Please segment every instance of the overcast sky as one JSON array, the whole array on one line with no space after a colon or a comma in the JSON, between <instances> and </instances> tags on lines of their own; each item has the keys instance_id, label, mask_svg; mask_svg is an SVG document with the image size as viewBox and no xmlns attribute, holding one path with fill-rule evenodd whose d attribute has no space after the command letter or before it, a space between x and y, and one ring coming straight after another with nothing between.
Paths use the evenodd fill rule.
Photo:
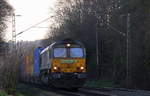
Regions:
<instances>
[{"instance_id":1,"label":"overcast sky","mask_svg":"<svg viewBox=\"0 0 150 96\"><path fill-rule=\"evenodd\" d=\"M36 24L53 15L53 11L49 9L55 9L55 5L57 0L9 0L9 2L15 9L15 14L18 15L22 15L20 16L16 16L16 32L18 33ZM39 39L43 39L45 35L48 30L47 28L33 28L29 30L18 36L17 35L17 40L26 40L31 41ZM50 26L50 25L53 20L51 19L37 26L38 27L46 27ZM11 25L8 29L7 38L11 39Z\"/></svg>"}]
</instances>

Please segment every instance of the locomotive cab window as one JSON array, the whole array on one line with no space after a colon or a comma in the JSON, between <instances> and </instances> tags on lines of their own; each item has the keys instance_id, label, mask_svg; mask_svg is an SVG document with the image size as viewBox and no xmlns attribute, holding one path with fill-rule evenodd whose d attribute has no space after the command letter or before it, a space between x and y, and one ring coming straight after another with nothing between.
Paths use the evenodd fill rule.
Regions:
<instances>
[{"instance_id":1,"label":"locomotive cab window","mask_svg":"<svg viewBox=\"0 0 150 96\"><path fill-rule=\"evenodd\" d=\"M67 49L65 48L54 48L54 57L67 57Z\"/></svg>"},{"instance_id":2,"label":"locomotive cab window","mask_svg":"<svg viewBox=\"0 0 150 96\"><path fill-rule=\"evenodd\" d=\"M70 57L83 57L84 55L83 48L70 48Z\"/></svg>"}]
</instances>

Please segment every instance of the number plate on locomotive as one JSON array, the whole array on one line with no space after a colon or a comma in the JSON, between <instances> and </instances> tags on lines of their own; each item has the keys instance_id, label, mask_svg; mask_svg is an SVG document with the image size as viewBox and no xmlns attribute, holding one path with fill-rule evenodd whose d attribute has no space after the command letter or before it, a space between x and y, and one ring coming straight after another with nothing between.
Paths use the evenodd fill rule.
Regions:
<instances>
[{"instance_id":1,"label":"number plate on locomotive","mask_svg":"<svg viewBox=\"0 0 150 96\"><path fill-rule=\"evenodd\" d=\"M61 60L61 63L64 63L62 64L67 63L76 63L78 61L76 60Z\"/></svg>"}]
</instances>

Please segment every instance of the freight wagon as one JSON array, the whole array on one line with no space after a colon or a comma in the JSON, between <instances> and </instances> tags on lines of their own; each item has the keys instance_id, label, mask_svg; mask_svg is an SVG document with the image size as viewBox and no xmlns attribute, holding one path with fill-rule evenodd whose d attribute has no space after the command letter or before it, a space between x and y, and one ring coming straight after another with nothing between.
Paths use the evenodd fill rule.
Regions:
<instances>
[{"instance_id":1,"label":"freight wagon","mask_svg":"<svg viewBox=\"0 0 150 96\"><path fill-rule=\"evenodd\" d=\"M20 75L21 81L28 82L38 82L39 80L40 67L39 69L40 65L39 67L40 63L39 65L40 61L40 52L44 49L42 48L38 47L40 48L35 48L33 52L32 54L32 52L27 54L27 55L21 57L20 60L21 58L20 69Z\"/></svg>"}]
</instances>

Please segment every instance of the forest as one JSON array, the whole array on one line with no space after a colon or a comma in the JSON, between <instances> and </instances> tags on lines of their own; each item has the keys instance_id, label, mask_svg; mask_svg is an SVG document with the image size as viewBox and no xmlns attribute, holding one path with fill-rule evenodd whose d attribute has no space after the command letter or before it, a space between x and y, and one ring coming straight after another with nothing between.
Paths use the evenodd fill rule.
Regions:
<instances>
[{"instance_id":1,"label":"forest","mask_svg":"<svg viewBox=\"0 0 150 96\"><path fill-rule=\"evenodd\" d=\"M108 80L121 87L136 89L145 89L150 90L150 46L149 41L150 43L150 1L148 0L58 0L57 8L53 17L55 20L55 26L50 26L49 29L48 36L44 36L49 39L40 40L40 44L33 42L21 42L17 44L20 44L17 50L15 50L11 56L0 56L1 60L1 65L0 70L0 76L3 78L0 78L0 88L10 88L14 87L17 82L18 78L18 72L16 69L18 65L18 57L30 50L35 48L39 44L41 46L46 46L50 44L55 41L61 40L67 38L71 38L80 41L84 43L86 48L87 58L88 78L96 81L99 80ZM13 9L5 0L0 0L0 24L1 22L0 31L0 42L5 42L4 38L6 26L5 20L11 13ZM14 55L17 51L19 55ZM7 47L3 47L0 51L4 49ZM1 44L0 46L1 48L3 44ZM34 43L36 45L33 47ZM28 49L27 45L28 43Z\"/></svg>"},{"instance_id":2,"label":"forest","mask_svg":"<svg viewBox=\"0 0 150 96\"><path fill-rule=\"evenodd\" d=\"M150 63L149 59L150 57L149 53L150 49L149 39L150 33L149 35L150 30L149 23L150 1L146 0L127 0L129 1L123 0L64 0L59 2L58 7L59 7L56 12L55 19L58 25L57 27L53 26L49 28L49 39L43 41L43 45L47 45L54 41L59 40L66 38L72 38L81 41L85 44L87 51L87 62L88 74L89 78L95 78L95 80L110 80L122 87L135 88L141 88L145 89L150 87L150 82L149 84L150 76L149 78L150 72ZM98 63L97 61L98 58Z\"/></svg>"}]
</instances>

